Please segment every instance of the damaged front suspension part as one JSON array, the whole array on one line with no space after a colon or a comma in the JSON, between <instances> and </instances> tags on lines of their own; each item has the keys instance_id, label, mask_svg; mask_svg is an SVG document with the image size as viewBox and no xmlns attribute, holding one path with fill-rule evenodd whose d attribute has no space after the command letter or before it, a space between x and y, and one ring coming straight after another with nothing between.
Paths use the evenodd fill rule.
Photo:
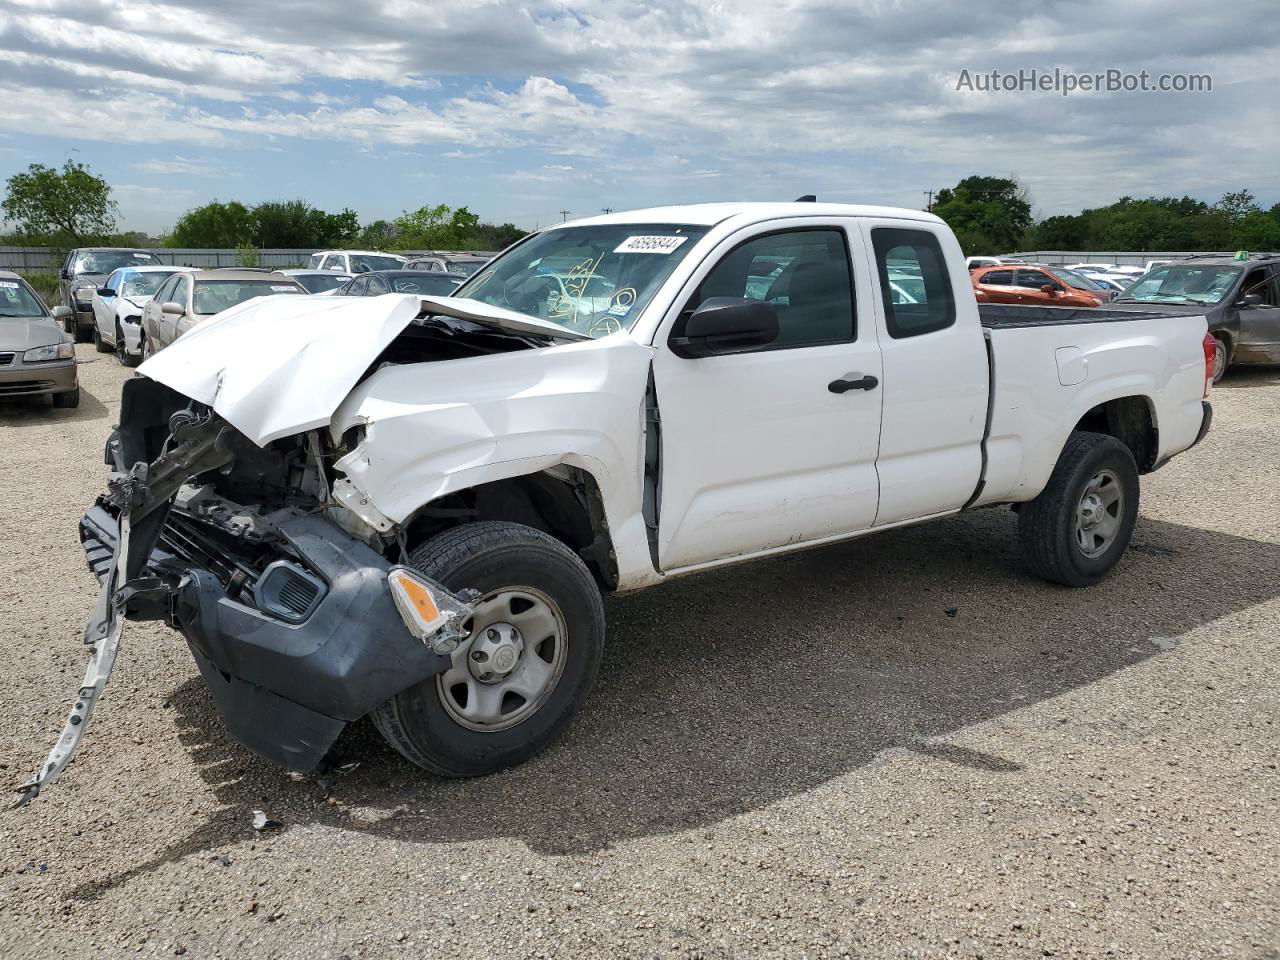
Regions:
<instances>
[{"instance_id":1,"label":"damaged front suspension part","mask_svg":"<svg viewBox=\"0 0 1280 960\"><path fill-rule=\"evenodd\" d=\"M181 486L193 476L224 466L234 459L231 428L213 414L181 409L170 418L170 438L160 456L149 465L138 461L127 474L116 474L109 480L106 501L119 509L119 534L116 551L84 631L84 642L92 647L88 666L63 731L44 762L31 781L18 788L20 796L15 806L27 805L63 772L76 754L95 707L104 690L114 666L130 601L140 596L171 592L174 586L156 577L142 575L157 543L171 503Z\"/></svg>"}]
</instances>

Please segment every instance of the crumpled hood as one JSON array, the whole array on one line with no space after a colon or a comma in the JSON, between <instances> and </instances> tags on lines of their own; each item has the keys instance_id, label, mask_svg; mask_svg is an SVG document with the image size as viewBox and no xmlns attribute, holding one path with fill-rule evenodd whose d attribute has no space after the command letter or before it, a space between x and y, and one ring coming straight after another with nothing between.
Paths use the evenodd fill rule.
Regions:
<instances>
[{"instance_id":1,"label":"crumpled hood","mask_svg":"<svg viewBox=\"0 0 1280 960\"><path fill-rule=\"evenodd\" d=\"M0 351L9 351L20 352L37 347L56 344L66 339L60 326L50 318L8 318L0 317Z\"/></svg>"},{"instance_id":2,"label":"crumpled hood","mask_svg":"<svg viewBox=\"0 0 1280 960\"><path fill-rule=\"evenodd\" d=\"M262 297L237 305L198 325L140 367L138 372L210 407L257 445L327 425L333 414L379 354L425 308L443 314L520 330L576 338L575 334L536 319L471 300L388 294L369 298L297 296Z\"/></svg>"}]
</instances>

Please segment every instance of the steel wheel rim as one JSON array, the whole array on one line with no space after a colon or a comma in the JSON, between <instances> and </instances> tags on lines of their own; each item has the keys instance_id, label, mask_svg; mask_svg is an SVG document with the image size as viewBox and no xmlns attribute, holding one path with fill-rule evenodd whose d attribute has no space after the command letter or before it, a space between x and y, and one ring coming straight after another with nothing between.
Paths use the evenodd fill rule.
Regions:
<instances>
[{"instance_id":1,"label":"steel wheel rim","mask_svg":"<svg viewBox=\"0 0 1280 960\"><path fill-rule=\"evenodd\" d=\"M452 653L450 669L437 677L437 691L447 715L462 727L476 732L493 733L513 728L538 712L558 685L567 660L567 628L560 607L544 593L531 587L505 587L488 593L477 603L468 625L468 638ZM504 669L513 652L515 658L509 669Z\"/></svg>"},{"instance_id":2,"label":"steel wheel rim","mask_svg":"<svg viewBox=\"0 0 1280 960\"><path fill-rule=\"evenodd\" d=\"M1213 372L1213 379L1216 383L1225 373L1227 362L1227 352L1225 343L1220 339L1215 338L1215 348Z\"/></svg>"},{"instance_id":3,"label":"steel wheel rim","mask_svg":"<svg viewBox=\"0 0 1280 960\"><path fill-rule=\"evenodd\" d=\"M1118 535L1124 516L1124 491L1118 475L1110 469L1099 470L1088 482L1078 500L1074 528L1076 546L1086 558L1093 559L1099 557L1108 550Z\"/></svg>"}]
</instances>

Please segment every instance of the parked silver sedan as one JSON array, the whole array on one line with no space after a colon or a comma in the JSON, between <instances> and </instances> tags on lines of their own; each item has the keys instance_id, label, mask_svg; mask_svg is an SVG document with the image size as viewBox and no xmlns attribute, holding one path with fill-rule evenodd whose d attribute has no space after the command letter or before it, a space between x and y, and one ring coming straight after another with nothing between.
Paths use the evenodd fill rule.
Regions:
<instances>
[{"instance_id":1,"label":"parked silver sedan","mask_svg":"<svg viewBox=\"0 0 1280 960\"><path fill-rule=\"evenodd\" d=\"M224 310L257 297L279 295L306 295L307 291L291 278L272 273L216 269L176 274L163 284L142 310L142 354L144 359L167 346L189 330Z\"/></svg>"},{"instance_id":2,"label":"parked silver sedan","mask_svg":"<svg viewBox=\"0 0 1280 960\"><path fill-rule=\"evenodd\" d=\"M28 283L15 273L0 271L0 398L24 396L50 396L55 407L72 408L79 406L80 395L73 340L63 331L61 324L72 320L72 311L66 306L55 307L52 313Z\"/></svg>"}]
</instances>

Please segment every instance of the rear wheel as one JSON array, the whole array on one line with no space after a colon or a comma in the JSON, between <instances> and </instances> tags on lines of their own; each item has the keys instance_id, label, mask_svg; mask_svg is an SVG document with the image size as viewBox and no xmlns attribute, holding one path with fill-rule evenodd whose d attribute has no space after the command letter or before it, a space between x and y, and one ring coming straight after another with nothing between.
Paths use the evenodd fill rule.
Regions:
<instances>
[{"instance_id":1,"label":"rear wheel","mask_svg":"<svg viewBox=\"0 0 1280 960\"><path fill-rule=\"evenodd\" d=\"M603 650L604 620L601 593L582 560L563 543L531 527L508 522L478 522L451 529L427 541L411 553L411 566L453 590L474 589L482 594L466 627L469 635L452 655L452 665L446 672L413 686L377 708L371 717L389 744L412 762L437 774L455 777L481 776L519 763L541 751L560 734L594 682Z\"/></svg>"},{"instance_id":2,"label":"rear wheel","mask_svg":"<svg viewBox=\"0 0 1280 960\"><path fill-rule=\"evenodd\" d=\"M91 336L96 352L101 353L108 353L112 351L112 347L103 340L99 326L95 320L92 330Z\"/></svg>"},{"instance_id":3,"label":"rear wheel","mask_svg":"<svg viewBox=\"0 0 1280 960\"><path fill-rule=\"evenodd\" d=\"M1129 448L1111 436L1078 431L1070 437L1046 486L1038 497L1022 506L1019 512L1019 537L1024 561L1031 572L1044 579L1072 587L1088 586L1102 579L1121 558L1131 537L1139 506L1139 482L1136 464Z\"/></svg>"}]
</instances>

